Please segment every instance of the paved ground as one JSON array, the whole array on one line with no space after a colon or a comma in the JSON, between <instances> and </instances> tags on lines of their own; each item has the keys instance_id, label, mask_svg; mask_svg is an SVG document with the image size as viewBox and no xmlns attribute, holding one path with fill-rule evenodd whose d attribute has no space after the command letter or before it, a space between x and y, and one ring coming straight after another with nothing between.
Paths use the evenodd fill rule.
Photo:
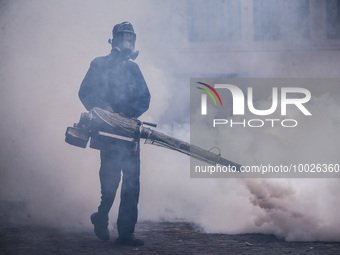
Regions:
<instances>
[{"instance_id":1,"label":"paved ground","mask_svg":"<svg viewBox=\"0 0 340 255\"><path fill-rule=\"evenodd\" d=\"M294 255L301 254L340 254L340 243L314 242L286 242L278 239L271 235L252 234L232 235L203 233L193 225L188 223L180 223L162 222L158 223L148 222L137 223L136 230L136 237L143 239L146 245L137 248L114 245L114 239L117 233L112 229L110 241L102 241L97 238L90 229L79 231L62 230L39 227L30 227L0 226L0 254L79 254L83 255L92 254L146 254L150 255L155 254L245 254L290 254Z\"/></svg>"}]
</instances>

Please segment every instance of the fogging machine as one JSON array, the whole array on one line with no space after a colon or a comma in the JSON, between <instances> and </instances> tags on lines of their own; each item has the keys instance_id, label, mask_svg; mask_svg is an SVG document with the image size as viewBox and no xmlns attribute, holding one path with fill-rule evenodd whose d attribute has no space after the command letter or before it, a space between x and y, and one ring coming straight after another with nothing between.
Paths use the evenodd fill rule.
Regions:
<instances>
[{"instance_id":1,"label":"fogging machine","mask_svg":"<svg viewBox=\"0 0 340 255\"><path fill-rule=\"evenodd\" d=\"M142 122L137 119L125 117L117 113L112 113L98 108L94 108L88 112L82 113L79 122L74 124L73 127L67 127L65 141L70 144L85 149L90 139L90 148L98 149L100 150L105 149L116 148L120 146L131 146L132 149L137 149L141 138L144 139L146 144L151 144L163 147L180 152L192 157L213 165L219 164L225 166L236 167L237 171L239 171L241 166L238 164L224 158L220 155L208 150L205 150L197 146L169 136L145 126L156 127L156 124L146 122Z\"/></svg>"}]
</instances>

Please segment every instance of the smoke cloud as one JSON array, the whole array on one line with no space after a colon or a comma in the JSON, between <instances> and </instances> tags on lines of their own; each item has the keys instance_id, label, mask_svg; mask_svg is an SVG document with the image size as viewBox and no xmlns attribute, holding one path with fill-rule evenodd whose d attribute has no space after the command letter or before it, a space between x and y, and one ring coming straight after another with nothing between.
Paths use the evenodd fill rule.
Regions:
<instances>
[{"instance_id":1,"label":"smoke cloud","mask_svg":"<svg viewBox=\"0 0 340 255\"><path fill-rule=\"evenodd\" d=\"M113 25L125 21L131 21L137 34L136 48L141 52L136 61L142 70L152 96L149 111L142 116L142 120L157 123L159 131L186 141L190 140L189 115L189 77L205 75L232 74L250 77L308 77L312 78L323 77L339 78L338 70L340 55L338 50L319 51L315 50L275 50L265 52L255 49L225 51L208 49L199 43L194 45L188 42L188 22L190 15L191 1L120 0L92 1L73 0L69 1L18 0L0 3L0 63L1 91L0 110L2 118L0 125L1 152L0 157L0 206L5 208L7 204L22 203L24 208L14 211L8 220L14 223L80 228L91 228L89 217L96 210L100 199L99 172L99 152L88 148L84 150L64 143L64 136L66 128L79 120L80 114L85 111L77 95L80 84L92 60L96 57L106 55L111 51L107 41L111 36ZM291 241L319 240L326 241L340 241L339 220L339 179L190 179L189 170L190 159L184 155L151 145L142 145L141 159L142 163L139 220L183 220L198 223L206 232L239 233L272 233ZM339 126L340 120L339 89L335 87L326 94L321 89L311 109L321 122L301 121L301 131L281 134L265 129L256 134L246 134L234 130L223 137L228 142L221 148L222 154L235 161L257 162L270 155L279 162L284 157L297 159L301 156L328 161L336 160L339 150ZM111 224L115 222L120 198L118 194L110 215ZM294 143L298 138L301 143Z\"/></svg>"}]
</instances>

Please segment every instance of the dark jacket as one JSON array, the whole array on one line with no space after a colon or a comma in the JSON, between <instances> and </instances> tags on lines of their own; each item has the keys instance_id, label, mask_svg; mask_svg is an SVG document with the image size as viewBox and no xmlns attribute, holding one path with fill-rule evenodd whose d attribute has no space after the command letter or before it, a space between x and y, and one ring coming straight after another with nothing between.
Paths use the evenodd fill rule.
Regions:
<instances>
[{"instance_id":1,"label":"dark jacket","mask_svg":"<svg viewBox=\"0 0 340 255\"><path fill-rule=\"evenodd\" d=\"M103 57L98 57L91 62L90 67L81 85L79 92L79 98L87 110L90 110L95 107L105 109L106 106L110 106L116 113L123 113L127 116L136 118L143 114L149 107L150 99L150 94L143 76L137 64L129 60L124 63L117 54L113 53Z\"/></svg>"}]
</instances>

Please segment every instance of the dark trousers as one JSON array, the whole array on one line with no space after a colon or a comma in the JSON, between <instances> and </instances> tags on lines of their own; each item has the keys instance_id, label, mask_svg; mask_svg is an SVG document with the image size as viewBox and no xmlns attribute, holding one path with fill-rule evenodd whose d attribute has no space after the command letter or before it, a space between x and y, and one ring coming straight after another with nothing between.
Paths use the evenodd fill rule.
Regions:
<instances>
[{"instance_id":1,"label":"dark trousers","mask_svg":"<svg viewBox=\"0 0 340 255\"><path fill-rule=\"evenodd\" d=\"M108 219L108 215L116 195L116 192L121 179L121 171L122 173L121 200L119 208L119 213L117 221L117 224L119 236L129 236L133 234L138 214L138 209L137 207L139 199L140 183L140 157L139 152L132 152L131 149L122 149L118 151L101 151L101 165L99 175L100 175L101 189L101 202L98 211L99 215Z\"/></svg>"}]
</instances>

